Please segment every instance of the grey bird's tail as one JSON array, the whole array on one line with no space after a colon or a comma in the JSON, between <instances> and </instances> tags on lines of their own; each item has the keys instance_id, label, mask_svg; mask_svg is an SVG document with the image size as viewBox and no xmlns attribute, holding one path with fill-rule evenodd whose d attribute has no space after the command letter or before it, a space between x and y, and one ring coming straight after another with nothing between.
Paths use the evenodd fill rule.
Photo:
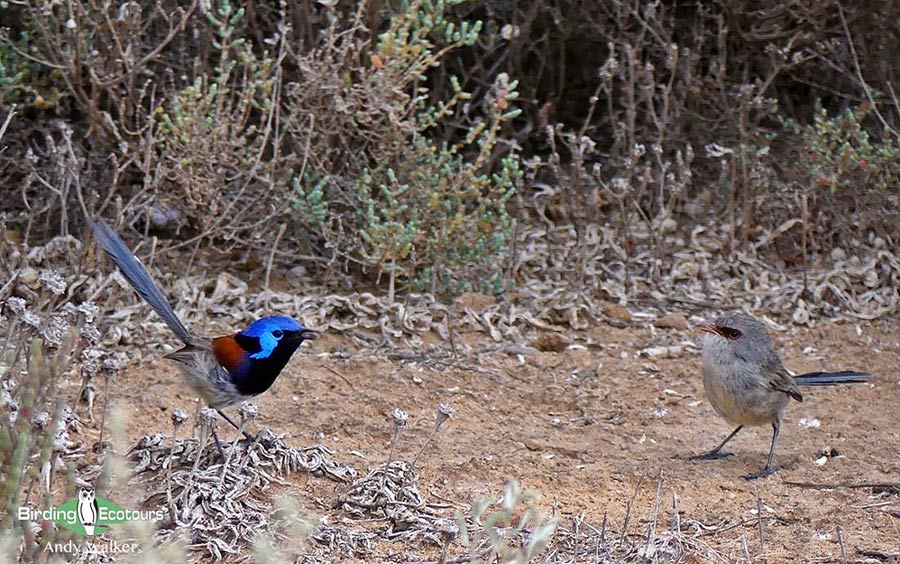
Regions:
<instances>
[{"instance_id":1,"label":"grey bird's tail","mask_svg":"<svg viewBox=\"0 0 900 564\"><path fill-rule=\"evenodd\" d=\"M866 382L875 378L875 376L869 373L853 371L842 371L838 372L813 372L796 376L794 378L797 383L802 386L824 386L849 383L861 383Z\"/></svg>"},{"instance_id":2,"label":"grey bird's tail","mask_svg":"<svg viewBox=\"0 0 900 564\"><path fill-rule=\"evenodd\" d=\"M178 317L160 289L146 269L109 225L102 221L94 222L89 220L95 235L106 252L140 296L154 309L182 342L188 345L191 341L189 332Z\"/></svg>"}]
</instances>

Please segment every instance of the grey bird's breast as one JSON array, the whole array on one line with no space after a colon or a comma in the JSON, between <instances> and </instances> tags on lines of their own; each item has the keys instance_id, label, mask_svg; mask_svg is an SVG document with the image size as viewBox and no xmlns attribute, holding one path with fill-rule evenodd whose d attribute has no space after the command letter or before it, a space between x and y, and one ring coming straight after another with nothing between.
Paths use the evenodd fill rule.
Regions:
<instances>
[{"instance_id":1,"label":"grey bird's breast","mask_svg":"<svg viewBox=\"0 0 900 564\"><path fill-rule=\"evenodd\" d=\"M703 382L706 394L715 411L733 425L753 426L764 425L779 419L789 400L789 396L770 387L771 375L763 374L761 364L749 362L734 355L727 349L728 345L717 339L710 339L703 346Z\"/></svg>"}]
</instances>

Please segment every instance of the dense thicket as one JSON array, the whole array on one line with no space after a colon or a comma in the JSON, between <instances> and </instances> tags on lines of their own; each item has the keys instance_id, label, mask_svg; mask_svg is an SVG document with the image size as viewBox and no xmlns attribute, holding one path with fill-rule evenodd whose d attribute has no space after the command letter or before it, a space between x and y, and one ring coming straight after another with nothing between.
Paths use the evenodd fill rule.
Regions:
<instances>
[{"instance_id":1,"label":"dense thicket","mask_svg":"<svg viewBox=\"0 0 900 564\"><path fill-rule=\"evenodd\" d=\"M0 219L31 241L82 230L84 213L110 216L138 231L176 238L175 246L210 245L245 258L271 253L285 264L299 262L322 273L371 277L393 287L398 280L416 289L502 288L503 262L518 223L571 224L577 236L590 224L618 225L624 247L670 245L665 238L713 219L728 226L733 250L759 237L762 230L782 229L773 250L788 262L799 254L896 237L891 211L898 208L900 106L894 88L900 66L900 31L893 2L729 2L397 1L170 2L71 1L62 3L22 2L0 8L4 31L0 52L0 99L4 118L15 112L2 136ZM635 225L652 237L632 236Z\"/></svg>"}]
</instances>

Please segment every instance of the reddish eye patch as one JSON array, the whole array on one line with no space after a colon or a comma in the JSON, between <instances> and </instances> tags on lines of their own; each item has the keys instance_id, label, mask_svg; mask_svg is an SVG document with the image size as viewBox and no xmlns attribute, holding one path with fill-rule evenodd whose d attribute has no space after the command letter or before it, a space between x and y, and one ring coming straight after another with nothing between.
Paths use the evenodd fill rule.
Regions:
<instances>
[{"instance_id":1,"label":"reddish eye patch","mask_svg":"<svg viewBox=\"0 0 900 564\"><path fill-rule=\"evenodd\" d=\"M728 327L723 326L719 326L718 331L720 335L729 340L736 340L742 337L742 332L736 329Z\"/></svg>"}]
</instances>

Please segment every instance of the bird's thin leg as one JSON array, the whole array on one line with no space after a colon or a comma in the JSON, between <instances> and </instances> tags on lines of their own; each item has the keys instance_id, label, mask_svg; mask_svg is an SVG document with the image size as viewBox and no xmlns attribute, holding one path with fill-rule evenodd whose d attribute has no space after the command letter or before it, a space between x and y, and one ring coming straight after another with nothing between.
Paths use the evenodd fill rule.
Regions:
<instances>
[{"instance_id":1,"label":"bird's thin leg","mask_svg":"<svg viewBox=\"0 0 900 564\"><path fill-rule=\"evenodd\" d=\"M744 426L738 426L716 447L712 450L708 452L690 457L689 460L712 460L731 456L731 453L724 453L720 451Z\"/></svg>"},{"instance_id":2,"label":"bird's thin leg","mask_svg":"<svg viewBox=\"0 0 900 564\"><path fill-rule=\"evenodd\" d=\"M220 455L224 460L225 454L223 447L219 438L216 432L215 428L211 428L211 433L215 441L218 451Z\"/></svg>"},{"instance_id":3,"label":"bird's thin leg","mask_svg":"<svg viewBox=\"0 0 900 564\"><path fill-rule=\"evenodd\" d=\"M752 480L764 477L778 471L779 467L773 467L772 464L780 429L780 421L778 420L772 423L773 431L773 436L769 454L768 457L766 466L759 471L751 474L745 475L744 478L748 480Z\"/></svg>"},{"instance_id":4,"label":"bird's thin leg","mask_svg":"<svg viewBox=\"0 0 900 564\"><path fill-rule=\"evenodd\" d=\"M249 440L253 440L255 437L243 429L238 425L228 416L224 412L217 408L214 408L224 419L236 429L243 432L244 436Z\"/></svg>"},{"instance_id":5,"label":"bird's thin leg","mask_svg":"<svg viewBox=\"0 0 900 564\"><path fill-rule=\"evenodd\" d=\"M259 438L258 435L254 435L243 429L239 426L229 417L223 412L217 408L214 409L229 423L237 429L242 432L249 444L255 441ZM262 439L258 441L262 446L268 450L272 448L273 442L267 439Z\"/></svg>"}]
</instances>

